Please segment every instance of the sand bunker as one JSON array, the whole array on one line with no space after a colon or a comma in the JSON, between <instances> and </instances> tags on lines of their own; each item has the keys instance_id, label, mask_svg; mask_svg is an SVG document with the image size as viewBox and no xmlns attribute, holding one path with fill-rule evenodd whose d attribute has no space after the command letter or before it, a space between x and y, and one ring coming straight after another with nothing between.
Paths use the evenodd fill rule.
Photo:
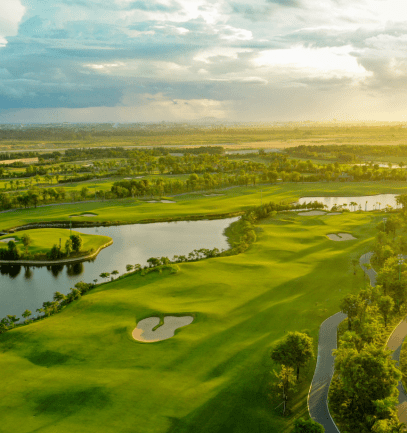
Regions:
<instances>
[{"instance_id":1,"label":"sand bunker","mask_svg":"<svg viewBox=\"0 0 407 433\"><path fill-rule=\"evenodd\" d=\"M148 201L145 202L149 203L176 203L175 201L167 200L152 200Z\"/></svg>"},{"instance_id":2,"label":"sand bunker","mask_svg":"<svg viewBox=\"0 0 407 433\"><path fill-rule=\"evenodd\" d=\"M85 214L75 215L70 215L70 217L92 217L97 216L97 214L87 213L83 213Z\"/></svg>"},{"instance_id":3,"label":"sand bunker","mask_svg":"<svg viewBox=\"0 0 407 433\"><path fill-rule=\"evenodd\" d=\"M357 239L350 234L346 233L339 233L337 234L327 234L327 236L330 240L335 241L341 241L353 240Z\"/></svg>"},{"instance_id":4,"label":"sand bunker","mask_svg":"<svg viewBox=\"0 0 407 433\"><path fill-rule=\"evenodd\" d=\"M327 214L325 213L327 212L319 211L309 211L307 212L299 212L298 215L303 216L319 216Z\"/></svg>"},{"instance_id":5,"label":"sand bunker","mask_svg":"<svg viewBox=\"0 0 407 433\"><path fill-rule=\"evenodd\" d=\"M0 239L0 242L9 243L7 242L12 241L16 242L16 238L12 237L11 237L4 239Z\"/></svg>"},{"instance_id":6,"label":"sand bunker","mask_svg":"<svg viewBox=\"0 0 407 433\"><path fill-rule=\"evenodd\" d=\"M194 319L192 316L185 316L181 317L173 316L166 316L164 319L164 324L154 331L153 330L160 322L159 317L152 317L144 319L138 322L137 326L132 333L132 337L136 340L142 342L155 342L168 339L174 336L175 330L181 327L186 326L192 323Z\"/></svg>"}]
</instances>

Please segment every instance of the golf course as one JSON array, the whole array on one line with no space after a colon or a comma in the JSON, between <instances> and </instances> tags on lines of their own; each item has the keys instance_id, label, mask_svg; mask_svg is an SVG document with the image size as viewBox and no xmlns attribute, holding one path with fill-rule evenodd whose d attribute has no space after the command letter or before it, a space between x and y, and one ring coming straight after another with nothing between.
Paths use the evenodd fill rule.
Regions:
<instances>
[{"instance_id":1,"label":"golf course","mask_svg":"<svg viewBox=\"0 0 407 433\"><path fill-rule=\"evenodd\" d=\"M179 264L179 273L151 272L144 276L136 273L96 287L79 300L67 306L58 314L12 330L0 336L2 382L4 397L0 402L3 431L40 432L191 432L290 432L297 416L307 416L306 398L315 367L315 358L304 371L295 397L290 404L291 416L282 417L276 407L282 402L271 387L274 365L270 358L270 348L290 331L305 331L314 338L315 350L320 323L339 310L340 299L347 294L356 292L363 281L362 273L353 274L351 260L365 253L373 240L376 225L383 217L381 213L348 212L337 215L301 216L289 211L262 219L256 225L257 240L242 254ZM259 190L252 194L244 193L238 198L232 196L191 199L176 204L163 204L163 218L184 217L194 204L197 210L235 211L258 200ZM136 341L131 335L138 322L153 316L165 321L166 316L190 316L194 321L175 330L174 337L148 344ZM126 219L141 220L152 216L150 205L117 204L126 208ZM70 206L70 214L94 210L100 220L112 212L105 203ZM46 208L40 208L25 217L24 211L18 211L20 221L46 220ZM334 242L326 236L333 233L349 233L356 239ZM1 214L2 226L11 226L14 212ZM62 205L48 213L48 218L60 219L64 210ZM263 188L263 196L278 194L277 187ZM296 195L282 190L280 197L286 199Z\"/></svg>"}]
</instances>

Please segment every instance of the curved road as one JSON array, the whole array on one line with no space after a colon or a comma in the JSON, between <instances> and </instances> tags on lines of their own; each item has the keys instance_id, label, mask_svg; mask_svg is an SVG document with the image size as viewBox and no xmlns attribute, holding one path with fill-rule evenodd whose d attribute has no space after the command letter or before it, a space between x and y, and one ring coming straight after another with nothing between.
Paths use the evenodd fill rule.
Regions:
<instances>
[{"instance_id":1,"label":"curved road","mask_svg":"<svg viewBox=\"0 0 407 433\"><path fill-rule=\"evenodd\" d=\"M334 371L334 359L332 352L337 346L337 326L347 317L345 313L339 312L325 320L321 325L319 333L318 354L316 368L308 396L308 406L310 415L312 419L322 425L325 429L325 433L338 433L339 431L334 422L329 412L328 405L328 394L329 388Z\"/></svg>"},{"instance_id":2,"label":"curved road","mask_svg":"<svg viewBox=\"0 0 407 433\"><path fill-rule=\"evenodd\" d=\"M325 433L340 433L329 412L328 405L328 398L329 386L331 382L334 371L334 358L331 352L336 349L337 337L337 326L347 317L345 313L339 312L328 318L321 324L319 334L317 365L315 371L308 395L308 407L311 418L320 424L325 428ZM402 344L407 334L407 322L406 318L399 323L390 336L387 343L387 348L393 352L392 357L396 361L398 366ZM407 422L407 395L400 380L398 386L399 394L398 417L401 422ZM361 256L359 261L360 265L365 273L369 277L371 285L375 287L377 272L372 268L366 270L365 265L370 265L370 260L373 254L370 252Z\"/></svg>"}]
</instances>

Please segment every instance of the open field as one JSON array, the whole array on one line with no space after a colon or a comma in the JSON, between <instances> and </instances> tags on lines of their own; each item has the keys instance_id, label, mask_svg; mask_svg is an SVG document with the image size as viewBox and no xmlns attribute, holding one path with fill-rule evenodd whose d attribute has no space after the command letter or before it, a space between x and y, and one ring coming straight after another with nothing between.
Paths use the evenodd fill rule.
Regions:
<instances>
[{"instance_id":1,"label":"open field","mask_svg":"<svg viewBox=\"0 0 407 433\"><path fill-rule=\"evenodd\" d=\"M69 229L47 228L38 229L26 230L22 232L17 232L12 235L20 251L24 252L24 247L20 237L24 234L28 234L32 240L32 244L28 248L28 253L32 255L37 254L41 254L45 255L55 244L58 245L61 239L62 250L64 250L65 242L69 239L70 233ZM111 238L104 236L84 234L72 231L72 234L78 235L83 239L82 250L83 254L93 249L95 251L110 241ZM0 248L7 249L7 244L1 240L10 238L10 235L0 236ZM71 254L72 257L78 257L74 254Z\"/></svg>"},{"instance_id":2,"label":"open field","mask_svg":"<svg viewBox=\"0 0 407 433\"><path fill-rule=\"evenodd\" d=\"M266 147L273 148L284 148L300 145L349 144L370 145L405 144L407 136L407 130L397 125L363 125L359 126L343 125L328 125L302 126L297 124L290 126L280 126L254 125L250 126L198 128L194 127L168 127L161 130L153 125L150 130L140 129L129 126L127 134L107 136L100 132L96 135L85 139L42 139L19 139L18 134L8 139L6 132L0 141L0 150L7 151L22 149L49 150L56 150L77 147L88 147L145 146L184 146L223 145L229 149ZM45 137L37 131L35 135ZM22 132L27 136L31 134Z\"/></svg>"},{"instance_id":3,"label":"open field","mask_svg":"<svg viewBox=\"0 0 407 433\"><path fill-rule=\"evenodd\" d=\"M407 192L407 184L403 182L374 182L340 183L330 182L332 183L288 183L273 185L259 185L252 187L238 187L221 190L224 195L205 197L203 192L187 194L173 197L176 203L149 203L135 199L131 199L46 206L0 213L0 230L4 230L31 222L39 222L56 220L61 221L69 221L69 215L87 212L92 212L98 215L91 220L102 222L131 222L165 220L193 217L217 215L240 211L252 206L256 206L271 201L278 203L283 202L288 203L296 201L303 196L345 196L390 193L401 194ZM89 218L79 218L74 221L82 220L88 222Z\"/></svg>"},{"instance_id":4,"label":"open field","mask_svg":"<svg viewBox=\"0 0 407 433\"><path fill-rule=\"evenodd\" d=\"M274 395L269 399L272 366L269 357L269 348L289 331L307 329L316 340L320 322L338 310L340 300L347 292L355 292L362 281L360 273L354 278L350 259L366 251L373 239L374 227L381 216L373 213L346 214L334 216L304 217L288 214L265 220L258 226L258 240L245 254L180 265L181 271L175 275L151 273L144 277L136 275L102 285L57 315L26 327L18 328L0 336L2 383L3 394L8 397L0 400L0 410L3 431L42 432L176 432L289 432L294 418L281 418L272 410L281 401ZM147 345L133 341L131 334L137 321L148 317L165 315L191 315L195 318L192 324L177 331L175 337L165 341ZM297 398L292 402L295 418L306 413L306 397L315 362L305 373ZM351 232L358 240L342 243L328 241L326 233Z\"/></svg>"}]
</instances>

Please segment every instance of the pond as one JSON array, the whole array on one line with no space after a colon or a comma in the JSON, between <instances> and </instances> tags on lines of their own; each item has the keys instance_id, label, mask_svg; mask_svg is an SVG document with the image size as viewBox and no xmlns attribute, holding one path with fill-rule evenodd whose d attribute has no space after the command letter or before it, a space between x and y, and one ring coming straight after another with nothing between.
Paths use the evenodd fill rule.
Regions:
<instances>
[{"instance_id":1,"label":"pond","mask_svg":"<svg viewBox=\"0 0 407 433\"><path fill-rule=\"evenodd\" d=\"M139 264L145 267L148 258L165 256L171 259L175 255L186 255L195 249L206 248L228 249L229 247L224 231L231 223L237 221L238 217L219 220L185 221L148 224L138 224L106 227L74 228L77 232L110 236L114 241L113 245L101 251L95 260L68 265L38 266L25 267L16 265L0 265L0 319L8 314L20 316L27 308L36 316L36 309L41 307L44 301L51 301L53 294L57 291L67 294L77 282L82 281L89 283L96 279L101 282L100 273L118 270L120 274L126 273L126 264Z\"/></svg>"},{"instance_id":2,"label":"pond","mask_svg":"<svg viewBox=\"0 0 407 433\"><path fill-rule=\"evenodd\" d=\"M336 197L335 196L321 197L302 197L299 201L300 204L307 203L314 201L322 202L327 208L329 210L336 204L337 206L347 204L344 207L352 211L354 210L358 210L360 205L362 211L380 210L379 209L383 210L388 206L395 208L399 207L396 202L396 197L400 194L378 194L380 195L360 196ZM349 205L353 202L357 203L357 207Z\"/></svg>"}]
</instances>

